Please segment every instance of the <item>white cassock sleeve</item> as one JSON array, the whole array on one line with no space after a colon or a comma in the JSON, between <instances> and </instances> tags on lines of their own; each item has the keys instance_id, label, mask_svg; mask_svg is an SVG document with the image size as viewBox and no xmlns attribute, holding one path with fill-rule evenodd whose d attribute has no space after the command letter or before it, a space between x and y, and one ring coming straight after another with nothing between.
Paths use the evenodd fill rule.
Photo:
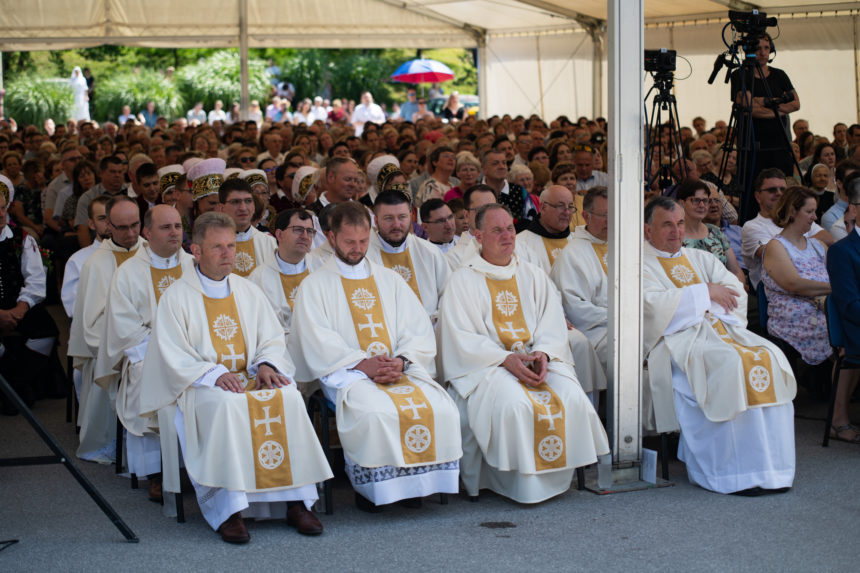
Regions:
<instances>
[{"instance_id":1,"label":"white cassock sleeve","mask_svg":"<svg viewBox=\"0 0 860 573\"><path fill-rule=\"evenodd\" d=\"M31 308L45 299L46 293L46 275L42 260L41 254L35 241L32 237L28 236L24 240L23 245L21 259L24 284L17 299L18 302L26 302Z\"/></svg>"}]
</instances>

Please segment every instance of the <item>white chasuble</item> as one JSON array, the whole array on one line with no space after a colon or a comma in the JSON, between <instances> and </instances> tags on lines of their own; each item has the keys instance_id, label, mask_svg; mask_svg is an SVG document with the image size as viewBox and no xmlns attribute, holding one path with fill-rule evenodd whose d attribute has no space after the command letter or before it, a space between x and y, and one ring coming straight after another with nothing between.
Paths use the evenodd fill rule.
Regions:
<instances>
[{"instance_id":1,"label":"white chasuble","mask_svg":"<svg viewBox=\"0 0 860 573\"><path fill-rule=\"evenodd\" d=\"M251 281L261 288L275 312L283 330L285 336L289 334L293 308L299 285L308 275L310 271L306 258L295 265L291 265L280 260L276 252L272 258L271 262L257 267L249 277ZM288 268L288 273L284 268Z\"/></svg>"},{"instance_id":2,"label":"white chasuble","mask_svg":"<svg viewBox=\"0 0 860 573\"><path fill-rule=\"evenodd\" d=\"M366 259L359 264L357 278L347 278L339 267L339 259L334 257L301 283L294 310L294 327L289 336L289 345L297 363L297 378L302 381L319 378L336 403L338 432L347 457L363 469L387 466L399 468L454 462L462 455L456 408L447 394L431 377L435 372L435 341L430 321L419 300L398 274ZM412 361L400 381L392 385L379 385L352 368L362 360L376 355L403 356Z\"/></svg>"},{"instance_id":3,"label":"white chasuble","mask_svg":"<svg viewBox=\"0 0 860 573\"><path fill-rule=\"evenodd\" d=\"M485 487L524 503L535 503L569 490L574 468L592 463L609 451L606 435L594 409L578 383L566 335L567 330L557 291L541 268L513 259L506 267L495 266L476 255L452 275L441 302L437 335L440 347L440 367L461 412L461 431L464 438L464 456L461 462L461 476L471 496ZM544 352L550 360L545 384L534 389L524 386L501 365L512 350L529 354L536 351Z\"/></svg>"},{"instance_id":4,"label":"white chasuble","mask_svg":"<svg viewBox=\"0 0 860 573\"><path fill-rule=\"evenodd\" d=\"M718 422L729 420L750 408L772 406L790 402L796 394L796 383L787 359L775 345L746 329L746 293L738 281L712 254L700 250L682 248L675 256L661 252L646 243L643 264L644 332L645 353L649 353L649 380L658 432L674 425L674 419L670 361L675 363L686 375L699 406L709 421ZM709 300L699 308L684 308L682 293L687 289L704 289L702 299L707 295L705 282L721 284L739 293L738 306L731 314Z\"/></svg>"},{"instance_id":5,"label":"white chasuble","mask_svg":"<svg viewBox=\"0 0 860 573\"><path fill-rule=\"evenodd\" d=\"M235 275L228 276L229 295L219 298L205 294L199 271L186 274L165 292L158 306L155 324L145 360L143 377L147 381L141 394L142 415L151 416L175 401L181 416L183 453L188 473L199 486L246 492L258 492L296 488L328 479L332 475L306 412L303 401L294 383L278 389L251 390L258 367L264 362L291 379L295 369L286 352L283 333L263 293L252 283ZM214 386L217 377L229 371L244 376L249 384L243 393L229 392Z\"/></svg>"},{"instance_id":6,"label":"white chasuble","mask_svg":"<svg viewBox=\"0 0 860 573\"><path fill-rule=\"evenodd\" d=\"M528 229L517 234L516 241L516 252L520 260L536 265L549 274L553 264L562 251L569 243L573 235L571 234L563 238L554 238L544 237Z\"/></svg>"},{"instance_id":7,"label":"white chasuble","mask_svg":"<svg viewBox=\"0 0 860 573\"><path fill-rule=\"evenodd\" d=\"M243 277L248 277L257 267L269 262L277 248L277 242L271 235L262 232L251 226L248 230L242 233L237 233L236 252L234 264L234 273Z\"/></svg>"}]
</instances>

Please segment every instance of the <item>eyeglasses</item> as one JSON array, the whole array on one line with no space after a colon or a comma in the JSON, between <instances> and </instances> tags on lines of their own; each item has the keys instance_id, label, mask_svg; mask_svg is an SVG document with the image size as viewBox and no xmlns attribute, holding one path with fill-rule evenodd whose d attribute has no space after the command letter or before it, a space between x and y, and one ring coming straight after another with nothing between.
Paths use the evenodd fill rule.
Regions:
<instances>
[{"instance_id":1,"label":"eyeglasses","mask_svg":"<svg viewBox=\"0 0 860 573\"><path fill-rule=\"evenodd\" d=\"M548 206L563 212L567 211L573 213L577 212L577 208L576 208L575 204L566 204L562 203L554 204L545 202L540 205L544 206Z\"/></svg>"},{"instance_id":2,"label":"eyeglasses","mask_svg":"<svg viewBox=\"0 0 860 573\"><path fill-rule=\"evenodd\" d=\"M108 224L117 231L123 232L127 232L139 229L140 225L140 221L136 221L136 222L129 225L122 225L118 226L113 224L109 219Z\"/></svg>"},{"instance_id":3,"label":"eyeglasses","mask_svg":"<svg viewBox=\"0 0 860 573\"><path fill-rule=\"evenodd\" d=\"M446 217L433 220L423 221L427 224L440 224L444 223L451 222L454 220L454 215L452 214Z\"/></svg>"},{"instance_id":4,"label":"eyeglasses","mask_svg":"<svg viewBox=\"0 0 860 573\"><path fill-rule=\"evenodd\" d=\"M764 188L760 189L760 191L772 193L779 192L785 192L787 188L786 186L781 186L777 187L772 187Z\"/></svg>"},{"instance_id":5,"label":"eyeglasses","mask_svg":"<svg viewBox=\"0 0 860 573\"><path fill-rule=\"evenodd\" d=\"M588 145L580 144L573 146L572 151L576 152L585 151L589 152L590 153L594 153L595 151L593 147Z\"/></svg>"},{"instance_id":6,"label":"eyeglasses","mask_svg":"<svg viewBox=\"0 0 860 573\"><path fill-rule=\"evenodd\" d=\"M290 226L292 227L287 227L295 236L300 237L305 233L310 238L314 237L317 231L313 228L309 227L297 226Z\"/></svg>"},{"instance_id":7,"label":"eyeglasses","mask_svg":"<svg viewBox=\"0 0 860 573\"><path fill-rule=\"evenodd\" d=\"M255 160L255 158L251 157L242 157L238 160L242 163L253 163Z\"/></svg>"},{"instance_id":8,"label":"eyeglasses","mask_svg":"<svg viewBox=\"0 0 860 573\"><path fill-rule=\"evenodd\" d=\"M694 205L704 205L708 203L710 199L706 198L694 197L689 197L687 200L691 202Z\"/></svg>"},{"instance_id":9,"label":"eyeglasses","mask_svg":"<svg viewBox=\"0 0 860 573\"><path fill-rule=\"evenodd\" d=\"M275 172L277 169L276 167L273 167L265 169L263 171L268 174L271 173Z\"/></svg>"},{"instance_id":10,"label":"eyeglasses","mask_svg":"<svg viewBox=\"0 0 860 573\"><path fill-rule=\"evenodd\" d=\"M596 213L592 211L586 211L593 217L604 219L608 217L608 213Z\"/></svg>"}]
</instances>

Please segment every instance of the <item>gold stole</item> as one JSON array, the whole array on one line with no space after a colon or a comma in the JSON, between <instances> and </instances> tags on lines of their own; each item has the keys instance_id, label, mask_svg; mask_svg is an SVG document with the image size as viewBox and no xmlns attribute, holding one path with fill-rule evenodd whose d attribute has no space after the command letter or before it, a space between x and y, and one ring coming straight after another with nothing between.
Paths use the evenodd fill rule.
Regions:
<instances>
[{"instance_id":1,"label":"gold stole","mask_svg":"<svg viewBox=\"0 0 860 573\"><path fill-rule=\"evenodd\" d=\"M723 323L714 315L706 312L706 317L714 330L723 342L733 347L740 357L743 367L747 402L749 406L776 404L775 390L772 383L773 375L771 358L767 348L760 346L749 347L734 341ZM686 257L683 253L680 257L674 258L656 257L667 275L676 287L681 288L702 282Z\"/></svg>"},{"instance_id":2,"label":"gold stole","mask_svg":"<svg viewBox=\"0 0 860 573\"><path fill-rule=\"evenodd\" d=\"M566 466L565 428L564 405L548 383L544 382L534 388L521 383L521 387L533 405L534 449L535 467L537 471L562 468ZM525 353L525 344L531 337L520 303L520 299L516 277L505 280L486 279L492 305L492 315L493 323L500 340L507 350L517 353Z\"/></svg>"},{"instance_id":3,"label":"gold stole","mask_svg":"<svg viewBox=\"0 0 860 573\"><path fill-rule=\"evenodd\" d=\"M541 236L551 267L560 253L568 243L568 238L552 239Z\"/></svg>"},{"instance_id":4,"label":"gold stole","mask_svg":"<svg viewBox=\"0 0 860 573\"><path fill-rule=\"evenodd\" d=\"M234 273L245 278L254 270L257 264L256 259L253 235L252 238L245 241L236 243L236 251L234 265Z\"/></svg>"},{"instance_id":5,"label":"gold stole","mask_svg":"<svg viewBox=\"0 0 860 573\"><path fill-rule=\"evenodd\" d=\"M606 275L608 275L608 244L604 243L600 244L591 242L591 244L594 251Z\"/></svg>"},{"instance_id":6,"label":"gold stole","mask_svg":"<svg viewBox=\"0 0 860 573\"><path fill-rule=\"evenodd\" d=\"M279 272L281 282L284 294L290 308L292 309L299 284L309 275L309 270L307 269L301 273L289 275Z\"/></svg>"},{"instance_id":7,"label":"gold stole","mask_svg":"<svg viewBox=\"0 0 860 573\"><path fill-rule=\"evenodd\" d=\"M287 436L285 424L285 414L282 396L282 389L264 389L245 392L248 410L253 451L256 488L261 489L289 486L293 484Z\"/></svg>"},{"instance_id":8,"label":"gold stole","mask_svg":"<svg viewBox=\"0 0 860 573\"><path fill-rule=\"evenodd\" d=\"M384 266L398 273L408 284L417 297L421 300L413 263L408 246L402 253L388 253L381 249L380 254Z\"/></svg>"},{"instance_id":9,"label":"gold stole","mask_svg":"<svg viewBox=\"0 0 860 573\"><path fill-rule=\"evenodd\" d=\"M175 267L168 269L159 269L153 266L150 267L151 274L151 278L157 304L166 289L182 276L182 266L180 262Z\"/></svg>"},{"instance_id":10,"label":"gold stole","mask_svg":"<svg viewBox=\"0 0 860 573\"><path fill-rule=\"evenodd\" d=\"M397 383L376 386L390 397L398 413L401 444L404 461L407 465L434 463L436 459L435 440L435 424L433 411L422 390L408 379L404 373ZM343 288L345 292L359 345L370 357L381 355L391 356L391 344L375 279L371 276L366 279L351 279L341 278Z\"/></svg>"},{"instance_id":11,"label":"gold stole","mask_svg":"<svg viewBox=\"0 0 860 573\"><path fill-rule=\"evenodd\" d=\"M243 380L246 390L250 383L246 369L246 347L238 312L233 293L223 299L214 299L203 295L204 304L211 341L216 352L217 363L227 367L229 371L238 375Z\"/></svg>"},{"instance_id":12,"label":"gold stole","mask_svg":"<svg viewBox=\"0 0 860 573\"><path fill-rule=\"evenodd\" d=\"M135 255L137 251L137 247L133 250L127 251L123 251L111 250L115 258L116 266L119 267L123 263Z\"/></svg>"}]
</instances>

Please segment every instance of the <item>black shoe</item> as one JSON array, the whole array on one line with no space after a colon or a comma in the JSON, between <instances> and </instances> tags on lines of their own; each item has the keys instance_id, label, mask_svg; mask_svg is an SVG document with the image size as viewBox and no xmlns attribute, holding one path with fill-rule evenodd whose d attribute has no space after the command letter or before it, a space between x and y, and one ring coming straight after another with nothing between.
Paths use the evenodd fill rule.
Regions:
<instances>
[{"instance_id":1,"label":"black shoe","mask_svg":"<svg viewBox=\"0 0 860 573\"><path fill-rule=\"evenodd\" d=\"M358 509L365 512L370 513L378 513L382 512L382 509L374 504L370 501L356 492L355 495L355 504Z\"/></svg>"},{"instance_id":2,"label":"black shoe","mask_svg":"<svg viewBox=\"0 0 860 573\"><path fill-rule=\"evenodd\" d=\"M755 487L733 492L732 491L732 495L747 497L756 497L764 495L766 491L759 487Z\"/></svg>"}]
</instances>

